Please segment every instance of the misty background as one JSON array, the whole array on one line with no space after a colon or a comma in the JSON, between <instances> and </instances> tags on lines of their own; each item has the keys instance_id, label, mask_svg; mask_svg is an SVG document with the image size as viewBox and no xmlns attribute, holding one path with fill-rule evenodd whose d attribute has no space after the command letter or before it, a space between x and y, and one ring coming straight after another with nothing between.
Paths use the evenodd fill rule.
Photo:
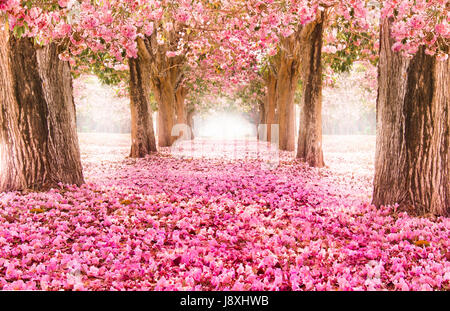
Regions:
<instances>
[{"instance_id":1,"label":"misty background","mask_svg":"<svg viewBox=\"0 0 450 311\"><path fill-rule=\"evenodd\" d=\"M361 83L366 73L363 69L356 67L349 73L340 74L333 80L333 87L323 87L323 135L376 135L376 113L375 109L376 95L373 91L375 87ZM129 133L131 128L129 102L129 98L119 96L117 90L110 86L102 84L95 75L84 75L74 80L74 95L77 112L77 127L79 132L86 133ZM256 136L256 125L249 122L250 118L241 112L211 112L207 114L202 114L194 116L194 132L197 137L234 138ZM299 126L299 105L296 105L297 131ZM156 121L156 113L153 120Z\"/></svg>"}]
</instances>

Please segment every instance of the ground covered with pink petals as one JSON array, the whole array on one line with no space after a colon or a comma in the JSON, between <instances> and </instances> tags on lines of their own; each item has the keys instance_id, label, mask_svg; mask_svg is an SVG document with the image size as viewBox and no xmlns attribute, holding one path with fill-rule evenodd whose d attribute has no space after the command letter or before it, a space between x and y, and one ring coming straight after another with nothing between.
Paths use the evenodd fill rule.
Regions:
<instances>
[{"instance_id":1,"label":"ground covered with pink petals","mask_svg":"<svg viewBox=\"0 0 450 311\"><path fill-rule=\"evenodd\" d=\"M80 187L66 186L44 193L0 193L0 289L87 290L432 290L450 290L450 220L446 218L414 218L395 211L395 207L378 210L370 205L373 168L374 136L325 137L324 145L327 169L313 169L293 160L293 154L287 153L276 155L263 143L252 141L225 142L202 140L184 145L175 152L164 150L159 154L138 160L126 158L129 144L128 136L83 134L80 140L87 184Z\"/></svg>"}]
</instances>

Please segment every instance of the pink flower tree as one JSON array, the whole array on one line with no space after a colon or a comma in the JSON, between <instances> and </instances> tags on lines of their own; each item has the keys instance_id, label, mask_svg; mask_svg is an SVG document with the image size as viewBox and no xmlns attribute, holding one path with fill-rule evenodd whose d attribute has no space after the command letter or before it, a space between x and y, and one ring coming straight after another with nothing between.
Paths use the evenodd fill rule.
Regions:
<instances>
[{"instance_id":1,"label":"pink flower tree","mask_svg":"<svg viewBox=\"0 0 450 311\"><path fill-rule=\"evenodd\" d=\"M126 64L129 68L129 90L131 102L132 128L132 157L141 157L156 150L151 111L148 102L152 92L158 104L158 140L160 146L170 146L175 138L171 134L172 127L177 123L186 123L184 102L188 92L184 82L188 77L188 72L197 72L196 67L204 68L208 66L217 69L220 63L222 73L235 73L238 69L246 66L245 44L236 26L241 21L233 16L239 9L235 3L230 1L219 2L214 5L188 1L104 1L100 3L92 3L88 1L51 1L36 5L27 5L15 7L9 3L3 7L7 12L10 27L17 35L31 37L42 45L51 42L59 42L61 60L68 60L73 67L79 58L89 56L90 65L101 63L105 67L123 70ZM217 27L213 25L227 25L224 27Z\"/></svg>"},{"instance_id":2,"label":"pink flower tree","mask_svg":"<svg viewBox=\"0 0 450 311\"><path fill-rule=\"evenodd\" d=\"M133 144L131 156L140 157L156 150L152 130L152 120L146 117L149 113L148 104L144 102L149 98L149 92L153 93L158 105L158 146L170 146L175 139L171 132L174 125L187 123L185 100L189 92L185 82L194 79L199 75L206 77L212 73L216 76L219 71L222 80L237 81L242 74L237 71L245 67L249 62L249 50L238 26L240 19L232 17L239 10L232 1L218 2L214 5L188 1L157 1L149 2L133 1L117 3L108 2L99 4L99 8L83 3L78 25L83 25L71 36L76 44L67 51L67 56L80 54L87 48L94 53L106 51L112 57L111 66L116 66L116 62L127 62L130 68L130 92L132 112L132 138ZM106 10L105 17L100 16L93 20L98 14ZM99 62L97 57L93 62Z\"/></svg>"},{"instance_id":3,"label":"pink flower tree","mask_svg":"<svg viewBox=\"0 0 450 311\"><path fill-rule=\"evenodd\" d=\"M301 122L297 152L297 157L314 166L320 167L324 165L321 139L321 102L322 68L322 52L324 36L328 27L333 25L338 19L341 23L345 21L355 31L369 31L370 25L366 22L367 10L365 1L290 1L279 3L270 1L265 5L261 4L254 7L259 24L265 25L258 29L262 44L267 48L267 70L265 75L267 83L268 95L267 123L272 124L276 116L280 127L280 150L295 151L295 124L294 103L295 93L299 80L302 79ZM329 49L325 52L331 53L333 49Z\"/></svg>"},{"instance_id":4,"label":"pink flower tree","mask_svg":"<svg viewBox=\"0 0 450 311\"><path fill-rule=\"evenodd\" d=\"M450 140L449 136L450 128L449 116L450 106L450 62L448 58L449 48L449 1L383 1L381 24L380 53L377 110L378 127L373 203L378 206L399 203L400 208L414 214L430 214L449 215L450 211Z\"/></svg>"},{"instance_id":5,"label":"pink flower tree","mask_svg":"<svg viewBox=\"0 0 450 311\"><path fill-rule=\"evenodd\" d=\"M0 6L0 120L3 125L0 130L0 191L35 189L39 190L57 186L59 182L70 184L79 184L84 183L75 122L75 110L72 93L72 82L69 64L58 59L60 48L58 44L49 42L54 38L63 38L70 27L63 21L66 11L58 6L56 2L43 1L30 8L26 2L17 0L7 1L1 0Z\"/></svg>"}]
</instances>

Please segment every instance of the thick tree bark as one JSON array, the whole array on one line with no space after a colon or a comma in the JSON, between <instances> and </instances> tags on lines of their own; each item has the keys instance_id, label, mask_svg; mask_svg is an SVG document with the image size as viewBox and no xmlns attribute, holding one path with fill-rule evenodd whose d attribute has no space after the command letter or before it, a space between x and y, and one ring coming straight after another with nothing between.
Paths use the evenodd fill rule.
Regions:
<instances>
[{"instance_id":1,"label":"thick tree bark","mask_svg":"<svg viewBox=\"0 0 450 311\"><path fill-rule=\"evenodd\" d=\"M272 90L275 89L275 105L270 110L272 114L275 107L279 126L279 149L287 151L295 151L295 108L294 104L295 94L300 76L300 72L304 47L301 45L304 43L302 39L306 26L299 25L294 34L286 38L280 39L280 50L278 54L273 60L272 64L274 76L272 78L269 73L268 86L268 94L269 106L272 106L271 97Z\"/></svg>"},{"instance_id":2,"label":"thick tree bark","mask_svg":"<svg viewBox=\"0 0 450 311\"><path fill-rule=\"evenodd\" d=\"M377 102L377 140L373 201L376 206L399 204L399 209L415 215L433 214L448 216L450 211L450 86L450 61L437 61L436 58L425 54L425 47L420 48L412 59L407 59L392 51L393 40L390 35L390 22L386 19L381 22L381 36L378 97Z\"/></svg>"},{"instance_id":3,"label":"thick tree bark","mask_svg":"<svg viewBox=\"0 0 450 311\"><path fill-rule=\"evenodd\" d=\"M295 151L295 123L294 100L296 90L299 78L298 73L299 75L298 65L299 67L298 59L285 55L285 52L282 52L281 63L277 75L276 98L278 111L279 127L279 149L286 151Z\"/></svg>"},{"instance_id":4,"label":"thick tree bark","mask_svg":"<svg viewBox=\"0 0 450 311\"><path fill-rule=\"evenodd\" d=\"M152 112L149 100L150 98L150 93L149 91L150 83L147 70L148 65L140 55L136 58L129 58L130 76L130 98L131 120L131 133L132 141L130 157L135 158L141 158L153 152L157 152L155 137Z\"/></svg>"},{"instance_id":5,"label":"thick tree bark","mask_svg":"<svg viewBox=\"0 0 450 311\"><path fill-rule=\"evenodd\" d=\"M303 91L302 95L298 144L297 157L308 163L312 167L324 167L322 144L322 65L321 61L322 57L323 15L320 19L304 27L302 35L303 49L302 61Z\"/></svg>"},{"instance_id":6,"label":"thick tree bark","mask_svg":"<svg viewBox=\"0 0 450 311\"><path fill-rule=\"evenodd\" d=\"M176 119L175 124L186 125L188 125L188 123L185 104L185 100L188 94L188 92L186 88L182 86L179 86L176 91L175 94L175 115ZM184 134L182 130L179 134L177 138L176 136L175 139L178 139L182 137L189 137L189 133Z\"/></svg>"},{"instance_id":7,"label":"thick tree bark","mask_svg":"<svg viewBox=\"0 0 450 311\"><path fill-rule=\"evenodd\" d=\"M276 103L277 105L276 99L277 79L273 72L269 72L267 79L267 92L265 108L265 115L264 122L267 126L267 137L262 138L270 142L272 138L272 125L277 124L278 120L276 118Z\"/></svg>"},{"instance_id":8,"label":"thick tree bark","mask_svg":"<svg viewBox=\"0 0 450 311\"><path fill-rule=\"evenodd\" d=\"M176 110L175 108L176 116L176 124L187 124L187 118L185 106L185 101L187 94L187 89L181 86L176 90L175 96L176 100Z\"/></svg>"},{"instance_id":9,"label":"thick tree bark","mask_svg":"<svg viewBox=\"0 0 450 311\"><path fill-rule=\"evenodd\" d=\"M157 31L155 30L152 35L143 39L139 38L137 41L138 47L141 52L149 62L149 67L150 84L158 105L158 145L161 147L169 147L175 142L176 138L172 136L172 130L177 123L177 92L183 80L183 65L185 61L185 56L181 55L176 57L167 57L166 53L173 43L178 42L179 38L179 32L175 30L166 35L167 43L162 45L158 43L157 36Z\"/></svg>"},{"instance_id":10,"label":"thick tree bark","mask_svg":"<svg viewBox=\"0 0 450 311\"><path fill-rule=\"evenodd\" d=\"M154 83L154 88L158 104L158 145L161 147L170 147L177 138L172 136L172 130L176 123L175 109L176 103L175 90L170 81L166 80L158 80L158 83Z\"/></svg>"},{"instance_id":11,"label":"thick tree bark","mask_svg":"<svg viewBox=\"0 0 450 311\"><path fill-rule=\"evenodd\" d=\"M10 191L30 189L37 190L45 190L56 186L60 183L80 185L84 183L76 127L76 117L72 91L72 82L69 65L59 60L57 46L53 44L39 49L33 45L32 40L27 38L19 39L14 38L7 27L0 28L0 185L0 191Z\"/></svg>"}]
</instances>

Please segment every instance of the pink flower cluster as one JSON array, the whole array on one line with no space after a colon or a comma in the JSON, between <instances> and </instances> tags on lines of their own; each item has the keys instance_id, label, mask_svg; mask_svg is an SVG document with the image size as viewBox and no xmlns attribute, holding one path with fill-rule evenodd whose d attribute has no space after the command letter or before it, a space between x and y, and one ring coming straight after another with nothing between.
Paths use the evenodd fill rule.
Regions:
<instances>
[{"instance_id":1,"label":"pink flower cluster","mask_svg":"<svg viewBox=\"0 0 450 311\"><path fill-rule=\"evenodd\" d=\"M0 14L2 10L3 11L7 11L13 8L14 7L19 5L21 3L17 0L0 0Z\"/></svg>"},{"instance_id":2,"label":"pink flower cluster","mask_svg":"<svg viewBox=\"0 0 450 311\"><path fill-rule=\"evenodd\" d=\"M138 57L137 39L146 36L153 36L153 49L170 64L172 58L182 57L189 72L184 82L190 84L201 79L215 85L220 84L227 88L252 81L267 61L278 53L281 41L295 33L300 26L314 21L318 13L330 8L329 23L350 24L348 31L354 33L359 39L344 42L326 33L324 52L333 54L348 48L349 44L359 46L365 40L374 41L368 47L361 50L361 58L376 59L379 16L380 10L367 1L359 0L333 1L329 0L293 1L228 0L211 2L186 0L170 2L159 0L107 0L98 2L87 0L78 1L68 0L57 0L58 6L12 0L0 0L0 11L7 13L11 29L18 28L17 32L37 39L41 44L64 39L70 43L61 55L61 59L70 61L76 71L82 69L76 67L78 56L89 50L89 62L94 63L101 61L105 66L119 70L126 69L127 58ZM433 1L385 0L382 4L382 16L393 18L393 35L396 41L393 49L413 55L421 45L426 45L428 54L436 54L439 59L446 59L449 53L444 50L449 37L449 25L448 0L437 0ZM108 55L108 61L105 61L104 53ZM334 27L327 27L327 32Z\"/></svg>"},{"instance_id":3,"label":"pink flower cluster","mask_svg":"<svg viewBox=\"0 0 450 311\"><path fill-rule=\"evenodd\" d=\"M80 187L66 186L44 193L0 193L0 289L89 290L369 290L448 290L450 285L450 220L446 218L431 219L410 217L391 208L376 209L370 205L370 177L364 174L312 169L299 162L289 161L291 154L282 154L280 165L272 170L265 168L258 159L246 160L246 153L254 154L258 144L254 143L236 149L242 156L236 159L221 157L206 159L197 158L183 159L171 156L167 151L141 160L120 159L126 148L83 146L83 159L88 183ZM335 154L329 148L332 161L343 163L341 156L350 161L355 159L355 153ZM203 148L199 140L192 148Z\"/></svg>"},{"instance_id":4,"label":"pink flower cluster","mask_svg":"<svg viewBox=\"0 0 450 311\"><path fill-rule=\"evenodd\" d=\"M445 48L450 37L450 12L448 9L450 1L446 0L436 0L432 1L424 0L410 1L406 0L398 1L386 0L383 2L382 17L393 18L392 35L396 41L393 47L393 51L400 51L411 55L417 52L420 46L426 46L426 53L430 55L437 55L437 59L444 60L448 59L448 52Z\"/></svg>"}]
</instances>

